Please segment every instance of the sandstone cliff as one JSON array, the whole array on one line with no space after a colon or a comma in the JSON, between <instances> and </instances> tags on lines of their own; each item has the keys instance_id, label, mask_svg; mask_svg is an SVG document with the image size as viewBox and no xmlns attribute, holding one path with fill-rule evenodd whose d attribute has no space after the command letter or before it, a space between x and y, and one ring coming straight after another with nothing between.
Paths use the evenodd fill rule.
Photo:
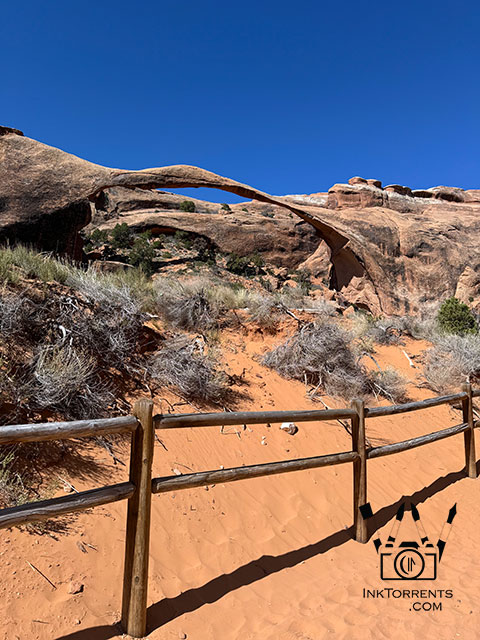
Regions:
<instances>
[{"instance_id":1,"label":"sandstone cliff","mask_svg":"<svg viewBox=\"0 0 480 640\"><path fill-rule=\"evenodd\" d=\"M133 171L101 167L26 137L16 130L0 126L0 240L29 242L45 249L68 253L78 259L83 251L78 231L92 222L106 228L123 221L136 230L150 229L155 233L183 230L208 237L221 251L243 254L259 251L269 261L279 266L306 267L316 275L328 275L330 288L339 291L348 301L378 314L418 313L425 304L454 294L475 306L480 306L480 253L476 241L480 225L480 191L447 187L413 190L403 185L388 185L383 188L379 181L354 177L346 184L336 184L326 193L274 197L237 182L195 167L181 165ZM180 211L184 196L166 193L164 188L209 187L229 191L251 201L234 205L227 212L216 204L196 200L195 213Z\"/></svg>"}]
</instances>

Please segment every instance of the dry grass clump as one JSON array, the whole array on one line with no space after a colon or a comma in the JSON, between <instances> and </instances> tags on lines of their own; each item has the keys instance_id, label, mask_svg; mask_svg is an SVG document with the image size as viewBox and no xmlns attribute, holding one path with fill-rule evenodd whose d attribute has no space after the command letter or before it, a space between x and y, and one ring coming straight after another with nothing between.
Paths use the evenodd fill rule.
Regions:
<instances>
[{"instance_id":1,"label":"dry grass clump","mask_svg":"<svg viewBox=\"0 0 480 640\"><path fill-rule=\"evenodd\" d=\"M278 298L272 295L251 294L249 302L249 318L262 327L273 330L281 319L282 315L285 311L285 307Z\"/></svg>"},{"instance_id":2,"label":"dry grass clump","mask_svg":"<svg viewBox=\"0 0 480 640\"><path fill-rule=\"evenodd\" d=\"M30 405L39 410L48 409L60 412L67 419L73 419L81 416L86 419L98 417L105 412L105 407L110 404L112 397L99 375L97 364L93 358L79 352L70 346L44 346L39 349L33 363L33 372L29 401Z\"/></svg>"},{"instance_id":3,"label":"dry grass clump","mask_svg":"<svg viewBox=\"0 0 480 640\"><path fill-rule=\"evenodd\" d=\"M210 295L208 282L201 278L183 282L163 278L155 281L155 287L158 311L171 326L188 331L205 331L215 326L220 316L221 304Z\"/></svg>"},{"instance_id":4,"label":"dry grass clump","mask_svg":"<svg viewBox=\"0 0 480 640\"><path fill-rule=\"evenodd\" d=\"M306 324L285 342L265 355L263 359L264 364L280 373L283 377L304 380L315 386L322 387L328 394L349 398L365 394L368 389L367 377L364 369L357 364L354 354L350 346L351 336L336 325L323 322Z\"/></svg>"},{"instance_id":5,"label":"dry grass clump","mask_svg":"<svg viewBox=\"0 0 480 640\"><path fill-rule=\"evenodd\" d=\"M440 392L447 392L454 389L458 390L459 385L463 382L474 382L480 378L480 336L476 335L448 335L437 337L434 346L427 350L424 374L426 380L433 390Z\"/></svg>"},{"instance_id":6,"label":"dry grass clump","mask_svg":"<svg viewBox=\"0 0 480 640\"><path fill-rule=\"evenodd\" d=\"M380 395L390 400L394 403L401 403L407 400L407 379L395 369L392 367L388 367L384 370L374 370L369 375L369 382L372 392L376 395Z\"/></svg>"},{"instance_id":7,"label":"dry grass clump","mask_svg":"<svg viewBox=\"0 0 480 640\"><path fill-rule=\"evenodd\" d=\"M185 336L178 336L166 340L161 350L155 354L151 361L150 370L151 375L161 384L173 389L187 400L196 401L205 404L220 404L225 401L229 393L226 374L217 369L218 364L214 355L204 353L203 342L196 340L191 340Z\"/></svg>"},{"instance_id":8,"label":"dry grass clump","mask_svg":"<svg viewBox=\"0 0 480 640\"><path fill-rule=\"evenodd\" d=\"M25 486L22 478L18 471L13 471L12 467L15 460L15 454L13 449L0 455L0 504L7 506L18 506L27 502L29 498L29 493Z\"/></svg>"},{"instance_id":9,"label":"dry grass clump","mask_svg":"<svg viewBox=\"0 0 480 640\"><path fill-rule=\"evenodd\" d=\"M0 279L6 282L18 281L18 274L15 273L13 267L17 267L23 271L27 277L36 278L44 282L55 282L63 283L65 282L73 267L62 261L54 258L51 254L40 253L21 245L13 247L0 248Z\"/></svg>"}]
</instances>

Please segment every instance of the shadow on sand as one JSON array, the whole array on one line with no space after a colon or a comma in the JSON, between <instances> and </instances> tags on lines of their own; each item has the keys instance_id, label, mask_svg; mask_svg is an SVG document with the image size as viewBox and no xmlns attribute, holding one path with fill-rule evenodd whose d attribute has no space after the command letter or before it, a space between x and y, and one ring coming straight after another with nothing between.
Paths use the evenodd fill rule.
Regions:
<instances>
[{"instance_id":1,"label":"shadow on sand","mask_svg":"<svg viewBox=\"0 0 480 640\"><path fill-rule=\"evenodd\" d=\"M320 541L277 556L265 555L244 565L239 567L229 574L224 574L213 579L201 586L190 589L172 598L166 598L150 606L147 612L147 633L149 634L163 625L186 613L193 612L205 604L215 602L231 592L262 579L267 576L294 566L317 555L322 554L351 540L353 536L353 526L333 533ZM378 530L394 518L401 503L405 501L418 505L434 495L467 476L464 469L438 478L428 486L408 496L403 496L396 502L382 508L368 521L369 537ZM99 626L81 630L57 638L56 640L107 640L122 633L119 623L111 626ZM480 471L480 463L477 463L477 471Z\"/></svg>"}]
</instances>

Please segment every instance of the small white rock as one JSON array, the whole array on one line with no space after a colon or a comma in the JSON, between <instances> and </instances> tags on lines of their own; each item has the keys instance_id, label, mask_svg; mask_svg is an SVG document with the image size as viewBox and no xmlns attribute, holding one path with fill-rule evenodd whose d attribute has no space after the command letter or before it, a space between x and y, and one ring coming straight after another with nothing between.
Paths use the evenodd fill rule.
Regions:
<instances>
[{"instance_id":1,"label":"small white rock","mask_svg":"<svg viewBox=\"0 0 480 640\"><path fill-rule=\"evenodd\" d=\"M298 428L294 423L290 422L286 422L281 424L280 429L291 435L295 435L298 431Z\"/></svg>"},{"instance_id":2,"label":"small white rock","mask_svg":"<svg viewBox=\"0 0 480 640\"><path fill-rule=\"evenodd\" d=\"M174 474L178 476L181 476L182 474L182 472L176 468L174 468L173 471Z\"/></svg>"}]
</instances>

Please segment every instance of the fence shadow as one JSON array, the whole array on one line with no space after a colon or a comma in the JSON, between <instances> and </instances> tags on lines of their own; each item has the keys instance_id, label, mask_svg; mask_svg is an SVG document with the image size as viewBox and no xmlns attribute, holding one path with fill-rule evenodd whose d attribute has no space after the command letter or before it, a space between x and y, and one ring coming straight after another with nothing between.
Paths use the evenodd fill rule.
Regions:
<instances>
[{"instance_id":1,"label":"fence shadow","mask_svg":"<svg viewBox=\"0 0 480 640\"><path fill-rule=\"evenodd\" d=\"M172 598L166 598L150 606L147 613L147 633L149 634L160 627L182 615L196 610L207 604L216 602L229 593L260 580L269 575L294 566L315 556L322 554L351 540L354 536L354 527L351 527L336 532L317 542L277 556L265 555L242 566L227 574L223 574L198 587L192 588ZM368 524L369 537L394 518L401 503L405 501L418 505L458 481L467 477L467 472L463 469L438 478L429 485L382 508L369 519ZM120 626L118 624L111 626L99 626L81 630L56 638L56 640L107 640L121 634ZM477 462L477 469L480 473L480 462Z\"/></svg>"}]
</instances>

